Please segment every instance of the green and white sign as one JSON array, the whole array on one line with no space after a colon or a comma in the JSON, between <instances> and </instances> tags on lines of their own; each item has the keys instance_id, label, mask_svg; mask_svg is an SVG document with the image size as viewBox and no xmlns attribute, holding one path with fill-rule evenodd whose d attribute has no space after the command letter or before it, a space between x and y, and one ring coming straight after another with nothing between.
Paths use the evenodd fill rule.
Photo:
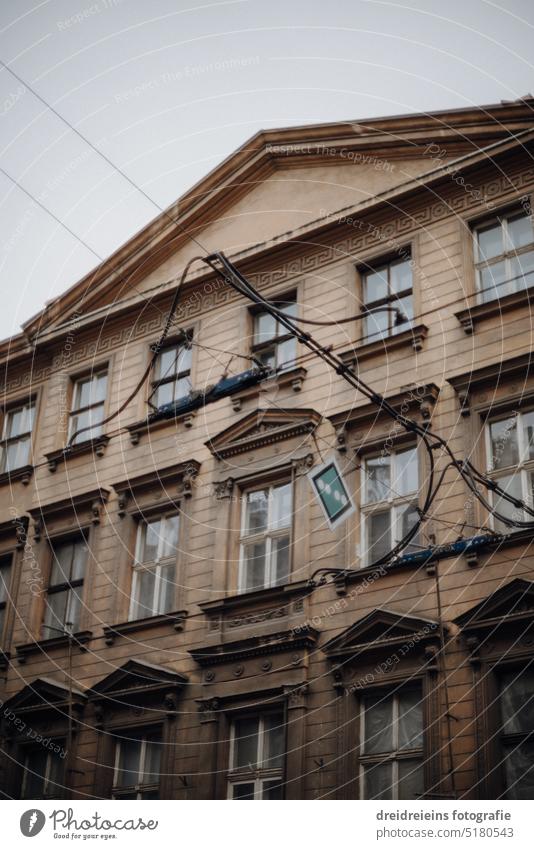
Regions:
<instances>
[{"instance_id":1,"label":"green and white sign","mask_svg":"<svg viewBox=\"0 0 534 849\"><path fill-rule=\"evenodd\" d=\"M308 474L310 481L328 522L332 530L345 519L356 509L335 460L331 460L311 470Z\"/></svg>"}]
</instances>

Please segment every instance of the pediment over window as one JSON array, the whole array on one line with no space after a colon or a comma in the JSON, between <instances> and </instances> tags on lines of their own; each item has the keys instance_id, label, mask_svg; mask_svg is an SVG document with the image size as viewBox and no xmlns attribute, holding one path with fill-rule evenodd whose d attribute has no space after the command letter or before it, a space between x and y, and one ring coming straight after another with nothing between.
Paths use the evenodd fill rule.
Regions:
<instances>
[{"instance_id":1,"label":"pediment over window","mask_svg":"<svg viewBox=\"0 0 534 849\"><path fill-rule=\"evenodd\" d=\"M332 659L345 658L351 658L385 647L390 648L412 643L423 645L427 640L435 639L438 632L438 622L383 609L375 609L326 644L323 648L324 653Z\"/></svg>"},{"instance_id":2,"label":"pediment over window","mask_svg":"<svg viewBox=\"0 0 534 849\"><path fill-rule=\"evenodd\" d=\"M494 629L517 622L519 623L534 619L534 582L517 578L497 590L481 602L468 610L454 620L464 633Z\"/></svg>"},{"instance_id":3,"label":"pediment over window","mask_svg":"<svg viewBox=\"0 0 534 849\"><path fill-rule=\"evenodd\" d=\"M219 459L223 459L297 436L312 433L320 423L321 415L311 409L286 409L276 408L255 410L209 440L206 444L213 455Z\"/></svg>"},{"instance_id":4,"label":"pediment over window","mask_svg":"<svg viewBox=\"0 0 534 849\"><path fill-rule=\"evenodd\" d=\"M183 688L188 682L187 677L171 669L132 658L119 668L114 670L99 682L87 693L92 701L110 700L116 705L128 705L139 697L153 697Z\"/></svg>"},{"instance_id":5,"label":"pediment over window","mask_svg":"<svg viewBox=\"0 0 534 849\"><path fill-rule=\"evenodd\" d=\"M11 711L18 716L22 714L32 714L52 710L60 711L62 713L72 699L73 708L80 710L86 702L86 696L83 691L75 687L69 687L52 679L41 677L28 684L21 690L5 703L6 712Z\"/></svg>"}]
</instances>

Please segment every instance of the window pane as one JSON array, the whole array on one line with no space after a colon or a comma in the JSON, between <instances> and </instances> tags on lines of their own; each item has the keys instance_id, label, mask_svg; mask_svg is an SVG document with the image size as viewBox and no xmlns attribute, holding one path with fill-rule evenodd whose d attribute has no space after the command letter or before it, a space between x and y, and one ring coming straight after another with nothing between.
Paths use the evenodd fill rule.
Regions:
<instances>
[{"instance_id":1,"label":"window pane","mask_svg":"<svg viewBox=\"0 0 534 849\"><path fill-rule=\"evenodd\" d=\"M132 786L137 785L139 776L141 749L141 741L137 740L121 740L119 744L119 757L117 773L115 777L115 783L117 787Z\"/></svg>"},{"instance_id":2,"label":"window pane","mask_svg":"<svg viewBox=\"0 0 534 849\"><path fill-rule=\"evenodd\" d=\"M272 526L274 529L282 527L287 527L291 524L292 508L292 487L289 483L285 485L273 488L272 493L273 502L272 507Z\"/></svg>"},{"instance_id":3,"label":"window pane","mask_svg":"<svg viewBox=\"0 0 534 849\"><path fill-rule=\"evenodd\" d=\"M89 406L91 394L91 381L90 377L76 382L74 394L74 402L73 409L75 410Z\"/></svg>"},{"instance_id":4,"label":"window pane","mask_svg":"<svg viewBox=\"0 0 534 849\"><path fill-rule=\"evenodd\" d=\"M15 437L25 432L26 432L25 421L25 413L24 408L11 411L8 415L7 428L6 437Z\"/></svg>"},{"instance_id":5,"label":"window pane","mask_svg":"<svg viewBox=\"0 0 534 849\"><path fill-rule=\"evenodd\" d=\"M61 758L60 753L52 752L48 752L48 768L47 795L59 797L60 798L65 796L65 760ZM63 741L54 740L56 745L63 745Z\"/></svg>"},{"instance_id":6,"label":"window pane","mask_svg":"<svg viewBox=\"0 0 534 849\"><path fill-rule=\"evenodd\" d=\"M287 582L289 575L290 548L289 547L290 541L288 536L273 539L272 544L273 569L272 573L276 585L281 585Z\"/></svg>"},{"instance_id":7,"label":"window pane","mask_svg":"<svg viewBox=\"0 0 534 849\"><path fill-rule=\"evenodd\" d=\"M11 557L0 560L0 602L6 602L8 598L9 585L10 581L11 563Z\"/></svg>"},{"instance_id":8,"label":"window pane","mask_svg":"<svg viewBox=\"0 0 534 849\"><path fill-rule=\"evenodd\" d=\"M390 268L390 281L392 293L397 293L412 288L412 269L409 261L401 261L403 262L393 263Z\"/></svg>"},{"instance_id":9,"label":"window pane","mask_svg":"<svg viewBox=\"0 0 534 849\"><path fill-rule=\"evenodd\" d=\"M396 477L393 483L392 488L400 495L410 494L418 491L418 464L417 449L415 448L409 450L397 453L395 460L395 471Z\"/></svg>"},{"instance_id":10,"label":"window pane","mask_svg":"<svg viewBox=\"0 0 534 849\"><path fill-rule=\"evenodd\" d=\"M522 490L520 473L516 474L499 477L496 482L508 495L518 499L522 499ZM496 511L508 518L520 521L524 519L523 511L495 493L494 498L494 506ZM496 526L504 530L507 526L503 523L496 520Z\"/></svg>"},{"instance_id":11,"label":"window pane","mask_svg":"<svg viewBox=\"0 0 534 849\"><path fill-rule=\"evenodd\" d=\"M530 216L522 214L518 216L508 219L508 235L510 248L519 248L532 242L534 237Z\"/></svg>"},{"instance_id":12,"label":"window pane","mask_svg":"<svg viewBox=\"0 0 534 849\"><path fill-rule=\"evenodd\" d=\"M265 540L254 544L244 546L243 566L244 572L244 579L243 581L244 589L250 591L257 589L261 589L265 587L265 573L266 545Z\"/></svg>"},{"instance_id":13,"label":"window pane","mask_svg":"<svg viewBox=\"0 0 534 849\"><path fill-rule=\"evenodd\" d=\"M267 530L268 516L268 500L269 494L267 490L258 490L247 494L246 511L246 525L245 534L250 535Z\"/></svg>"},{"instance_id":14,"label":"window pane","mask_svg":"<svg viewBox=\"0 0 534 849\"><path fill-rule=\"evenodd\" d=\"M250 782L251 783L244 783L236 784L232 785L232 799L237 800L254 800L254 784Z\"/></svg>"},{"instance_id":15,"label":"window pane","mask_svg":"<svg viewBox=\"0 0 534 849\"><path fill-rule=\"evenodd\" d=\"M167 378L176 373L176 367L179 355L179 347L174 346L161 351L158 357L157 364L157 379L159 380Z\"/></svg>"},{"instance_id":16,"label":"window pane","mask_svg":"<svg viewBox=\"0 0 534 849\"><path fill-rule=\"evenodd\" d=\"M372 503L387 500L390 494L390 457L378 457L367 461L365 465L366 477L366 503Z\"/></svg>"},{"instance_id":17,"label":"window pane","mask_svg":"<svg viewBox=\"0 0 534 849\"><path fill-rule=\"evenodd\" d=\"M272 715L266 715L264 719L264 755L263 768L270 769L283 769L284 764L285 746L285 726L282 714L274 714Z\"/></svg>"},{"instance_id":18,"label":"window pane","mask_svg":"<svg viewBox=\"0 0 534 849\"><path fill-rule=\"evenodd\" d=\"M274 370L276 367L276 358L275 347L255 353L256 357L265 368L272 369Z\"/></svg>"},{"instance_id":19,"label":"window pane","mask_svg":"<svg viewBox=\"0 0 534 849\"><path fill-rule=\"evenodd\" d=\"M422 748L423 744L423 721L421 692L416 690L414 691L401 692L398 697L398 749L415 748Z\"/></svg>"},{"instance_id":20,"label":"window pane","mask_svg":"<svg viewBox=\"0 0 534 849\"><path fill-rule=\"evenodd\" d=\"M68 582L70 579L72 558L73 556L73 542L70 541L62 543L58 543L53 546L52 561L52 566L49 584L51 586L55 586L62 583Z\"/></svg>"},{"instance_id":21,"label":"window pane","mask_svg":"<svg viewBox=\"0 0 534 849\"><path fill-rule=\"evenodd\" d=\"M276 363L278 368L288 369L293 367L294 365L296 354L296 341L295 336L278 344L276 351Z\"/></svg>"},{"instance_id":22,"label":"window pane","mask_svg":"<svg viewBox=\"0 0 534 849\"><path fill-rule=\"evenodd\" d=\"M393 748L392 708L393 702L390 696L365 697L364 704L364 724L365 728L364 737L364 754L391 752Z\"/></svg>"},{"instance_id":23,"label":"window pane","mask_svg":"<svg viewBox=\"0 0 534 849\"><path fill-rule=\"evenodd\" d=\"M93 379L91 389L91 404L102 402L104 402L106 398L107 382L107 372L102 374L98 375Z\"/></svg>"},{"instance_id":24,"label":"window pane","mask_svg":"<svg viewBox=\"0 0 534 849\"><path fill-rule=\"evenodd\" d=\"M177 379L173 384L173 388L174 394L173 400L178 400L185 397L190 393L192 386L190 378L188 376Z\"/></svg>"},{"instance_id":25,"label":"window pane","mask_svg":"<svg viewBox=\"0 0 534 849\"><path fill-rule=\"evenodd\" d=\"M82 585L69 591L68 594L67 605L64 624L67 629L75 632L79 629L80 615L82 599Z\"/></svg>"},{"instance_id":26,"label":"window pane","mask_svg":"<svg viewBox=\"0 0 534 849\"><path fill-rule=\"evenodd\" d=\"M62 631L65 625L67 608L69 597L69 590L64 590L66 591L49 594L46 599L46 604L44 620L44 637L47 638L58 636L58 630Z\"/></svg>"},{"instance_id":27,"label":"window pane","mask_svg":"<svg viewBox=\"0 0 534 849\"><path fill-rule=\"evenodd\" d=\"M155 580L155 574L152 570L146 569L138 569L134 577L135 587L135 601L132 619L143 618L153 615Z\"/></svg>"},{"instance_id":28,"label":"window pane","mask_svg":"<svg viewBox=\"0 0 534 849\"><path fill-rule=\"evenodd\" d=\"M254 718L243 718L236 721L234 726L235 732L233 769L247 769L251 767L256 767L258 763L258 736L259 720L255 716Z\"/></svg>"},{"instance_id":29,"label":"window pane","mask_svg":"<svg viewBox=\"0 0 534 849\"><path fill-rule=\"evenodd\" d=\"M159 599L156 613L167 613L173 610L174 605L175 583L175 565L173 564L161 568L160 572L161 574L159 594Z\"/></svg>"},{"instance_id":30,"label":"window pane","mask_svg":"<svg viewBox=\"0 0 534 849\"><path fill-rule=\"evenodd\" d=\"M398 318L396 314L391 314L390 318L392 330L392 333L399 333L403 332L409 328L414 316L413 311L413 296L407 296L405 297L394 301L390 306L397 308L402 314L404 320L400 323L396 323Z\"/></svg>"},{"instance_id":31,"label":"window pane","mask_svg":"<svg viewBox=\"0 0 534 849\"><path fill-rule=\"evenodd\" d=\"M517 431L517 417L513 417L500 421L490 423L490 436L492 455L492 468L497 469L515 466L519 463L519 455Z\"/></svg>"},{"instance_id":32,"label":"window pane","mask_svg":"<svg viewBox=\"0 0 534 849\"><path fill-rule=\"evenodd\" d=\"M274 780L272 781L267 781L263 782L262 795L262 800L279 800L283 799L283 784L281 780Z\"/></svg>"},{"instance_id":33,"label":"window pane","mask_svg":"<svg viewBox=\"0 0 534 849\"><path fill-rule=\"evenodd\" d=\"M143 784L159 784L160 778L161 744L160 739L147 739L146 743L145 762L144 773L142 781Z\"/></svg>"},{"instance_id":34,"label":"window pane","mask_svg":"<svg viewBox=\"0 0 534 849\"><path fill-rule=\"evenodd\" d=\"M398 508L399 516L399 520L395 542L399 541L404 538L419 520L418 506L416 502ZM418 545L419 533L416 533L405 549L405 553L409 553L417 550Z\"/></svg>"},{"instance_id":35,"label":"window pane","mask_svg":"<svg viewBox=\"0 0 534 849\"><path fill-rule=\"evenodd\" d=\"M161 521L159 519L149 522L143 522L141 527L142 539L141 551L140 558L141 562L154 562L157 560L159 543L161 532Z\"/></svg>"},{"instance_id":36,"label":"window pane","mask_svg":"<svg viewBox=\"0 0 534 849\"><path fill-rule=\"evenodd\" d=\"M534 251L529 251L511 259L511 269L512 291L518 291L524 288L528 288L534 284Z\"/></svg>"},{"instance_id":37,"label":"window pane","mask_svg":"<svg viewBox=\"0 0 534 849\"><path fill-rule=\"evenodd\" d=\"M478 238L479 260L489 259L498 256L503 253L502 232L501 224L497 223L478 230Z\"/></svg>"},{"instance_id":38,"label":"window pane","mask_svg":"<svg viewBox=\"0 0 534 849\"><path fill-rule=\"evenodd\" d=\"M174 382L166 382L157 387L154 396L154 405L157 407L161 407L174 401Z\"/></svg>"},{"instance_id":39,"label":"window pane","mask_svg":"<svg viewBox=\"0 0 534 849\"><path fill-rule=\"evenodd\" d=\"M382 269L365 274L363 290L364 294L364 302L367 306L373 302L387 297L389 293L388 288L387 274L388 270L387 266Z\"/></svg>"},{"instance_id":40,"label":"window pane","mask_svg":"<svg viewBox=\"0 0 534 849\"><path fill-rule=\"evenodd\" d=\"M181 373L182 372L190 371L191 367L192 353L192 349L189 347L182 347L179 354L177 364L177 372Z\"/></svg>"},{"instance_id":41,"label":"window pane","mask_svg":"<svg viewBox=\"0 0 534 849\"><path fill-rule=\"evenodd\" d=\"M367 561L371 563L385 556L392 547L391 542L391 510L370 513L366 518L368 544Z\"/></svg>"},{"instance_id":42,"label":"window pane","mask_svg":"<svg viewBox=\"0 0 534 849\"><path fill-rule=\"evenodd\" d=\"M526 460L534 459L534 412L529 412L522 415L523 436L525 448Z\"/></svg>"},{"instance_id":43,"label":"window pane","mask_svg":"<svg viewBox=\"0 0 534 849\"><path fill-rule=\"evenodd\" d=\"M392 768L391 764L379 764L364 767L364 799L392 799Z\"/></svg>"},{"instance_id":44,"label":"window pane","mask_svg":"<svg viewBox=\"0 0 534 849\"><path fill-rule=\"evenodd\" d=\"M388 337L391 319L389 311L383 310L372 313L366 317L364 322L365 326L365 338L374 339L378 339L382 337Z\"/></svg>"},{"instance_id":45,"label":"window pane","mask_svg":"<svg viewBox=\"0 0 534 849\"><path fill-rule=\"evenodd\" d=\"M0 607L0 649L3 645L3 640L2 642L5 621L5 617L6 613L5 607Z\"/></svg>"},{"instance_id":46,"label":"window pane","mask_svg":"<svg viewBox=\"0 0 534 849\"><path fill-rule=\"evenodd\" d=\"M505 796L509 799L521 799L532 800L534 796L534 741L527 740L510 745L503 746L505 776L507 791Z\"/></svg>"},{"instance_id":47,"label":"window pane","mask_svg":"<svg viewBox=\"0 0 534 849\"><path fill-rule=\"evenodd\" d=\"M4 471L12 471L28 464L31 441L30 437L27 437L8 444L5 451L4 458Z\"/></svg>"},{"instance_id":48,"label":"window pane","mask_svg":"<svg viewBox=\"0 0 534 849\"><path fill-rule=\"evenodd\" d=\"M25 799L38 798L44 797L44 789L47 760L47 751L38 749L31 752L26 756L23 794Z\"/></svg>"},{"instance_id":49,"label":"window pane","mask_svg":"<svg viewBox=\"0 0 534 849\"><path fill-rule=\"evenodd\" d=\"M507 673L500 676L501 707L501 715L503 726L503 732L506 734L534 732L534 670L529 669L520 673L516 671Z\"/></svg>"},{"instance_id":50,"label":"window pane","mask_svg":"<svg viewBox=\"0 0 534 849\"><path fill-rule=\"evenodd\" d=\"M276 322L273 316L268 313L262 313L255 316L254 325L254 344L259 344L270 340L276 336Z\"/></svg>"},{"instance_id":51,"label":"window pane","mask_svg":"<svg viewBox=\"0 0 534 849\"><path fill-rule=\"evenodd\" d=\"M163 524L162 557L176 556L178 546L179 524L179 515L166 517Z\"/></svg>"},{"instance_id":52,"label":"window pane","mask_svg":"<svg viewBox=\"0 0 534 849\"><path fill-rule=\"evenodd\" d=\"M490 265L484 266L480 269L480 289L482 293L484 301L489 301L496 298L505 296L508 292L506 264L503 260Z\"/></svg>"},{"instance_id":53,"label":"window pane","mask_svg":"<svg viewBox=\"0 0 534 849\"><path fill-rule=\"evenodd\" d=\"M87 559L88 549L85 540L77 540L73 546L73 554L71 576L71 580L79 580L84 578Z\"/></svg>"},{"instance_id":54,"label":"window pane","mask_svg":"<svg viewBox=\"0 0 534 849\"><path fill-rule=\"evenodd\" d=\"M423 767L421 762L417 760L400 760L398 763L399 784L398 789L398 798L404 800L413 800L418 798L424 793L424 780Z\"/></svg>"}]
</instances>

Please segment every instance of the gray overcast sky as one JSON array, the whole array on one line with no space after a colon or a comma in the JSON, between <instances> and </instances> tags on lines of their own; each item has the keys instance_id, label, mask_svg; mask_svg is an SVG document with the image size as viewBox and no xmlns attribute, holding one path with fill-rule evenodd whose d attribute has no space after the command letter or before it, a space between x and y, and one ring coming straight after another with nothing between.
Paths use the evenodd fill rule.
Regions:
<instances>
[{"instance_id":1,"label":"gray overcast sky","mask_svg":"<svg viewBox=\"0 0 534 849\"><path fill-rule=\"evenodd\" d=\"M533 0L508 0L504 3L481 0L320 0L221 0L212 3L189 0L4 0L0 9L0 57L162 206L166 206L259 128L468 106L516 98L534 90L532 55L534 12ZM103 258L157 214L157 210L13 78L7 69L0 69L1 168L18 181ZM0 315L0 339L18 331L22 323L96 264L96 257L37 206L0 171L0 256L3 305Z\"/></svg>"}]
</instances>

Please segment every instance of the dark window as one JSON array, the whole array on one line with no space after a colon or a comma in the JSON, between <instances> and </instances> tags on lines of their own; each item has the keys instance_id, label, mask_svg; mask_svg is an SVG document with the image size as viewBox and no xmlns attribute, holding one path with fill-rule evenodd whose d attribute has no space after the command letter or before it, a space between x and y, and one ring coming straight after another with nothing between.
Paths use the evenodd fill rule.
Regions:
<instances>
[{"instance_id":1,"label":"dark window","mask_svg":"<svg viewBox=\"0 0 534 849\"><path fill-rule=\"evenodd\" d=\"M21 798L30 799L64 798L66 794L65 779L65 751L63 747L63 741L54 740L53 743L55 751L44 746L35 747L26 751L24 759L24 768L22 784Z\"/></svg>"},{"instance_id":2,"label":"dark window","mask_svg":"<svg viewBox=\"0 0 534 849\"><path fill-rule=\"evenodd\" d=\"M501 727L500 736L506 792L506 797L510 799L532 799L534 795L534 668L521 671L504 672L499 676Z\"/></svg>"},{"instance_id":3,"label":"dark window","mask_svg":"<svg viewBox=\"0 0 534 849\"><path fill-rule=\"evenodd\" d=\"M295 364L296 352L296 338L268 312L256 312L253 318L254 326L252 351L256 358L265 366L277 371L293 368ZM276 306L291 317L295 317L297 313L297 305L294 297L290 297L286 300L277 302Z\"/></svg>"},{"instance_id":4,"label":"dark window","mask_svg":"<svg viewBox=\"0 0 534 849\"><path fill-rule=\"evenodd\" d=\"M11 574L12 558L11 554L0 558L0 647L4 646L4 634L6 615L6 610L9 597L9 591Z\"/></svg>"},{"instance_id":5,"label":"dark window","mask_svg":"<svg viewBox=\"0 0 534 849\"><path fill-rule=\"evenodd\" d=\"M78 537L65 541L52 543L52 564L47 594L43 630L44 638L51 638L65 631L77 631L79 627L81 604L87 556L87 545L85 537Z\"/></svg>"},{"instance_id":6,"label":"dark window","mask_svg":"<svg viewBox=\"0 0 534 849\"><path fill-rule=\"evenodd\" d=\"M126 734L118 736L115 743L115 756L112 798L117 799L159 799L160 767L162 744L161 735L159 731L152 732L140 732L132 735Z\"/></svg>"},{"instance_id":7,"label":"dark window","mask_svg":"<svg viewBox=\"0 0 534 849\"><path fill-rule=\"evenodd\" d=\"M233 722L231 730L230 760L228 779L228 798L244 800L277 800L283 798L283 790L285 751L285 725L282 713L270 713L259 716L249 716L237 719Z\"/></svg>"}]
</instances>

